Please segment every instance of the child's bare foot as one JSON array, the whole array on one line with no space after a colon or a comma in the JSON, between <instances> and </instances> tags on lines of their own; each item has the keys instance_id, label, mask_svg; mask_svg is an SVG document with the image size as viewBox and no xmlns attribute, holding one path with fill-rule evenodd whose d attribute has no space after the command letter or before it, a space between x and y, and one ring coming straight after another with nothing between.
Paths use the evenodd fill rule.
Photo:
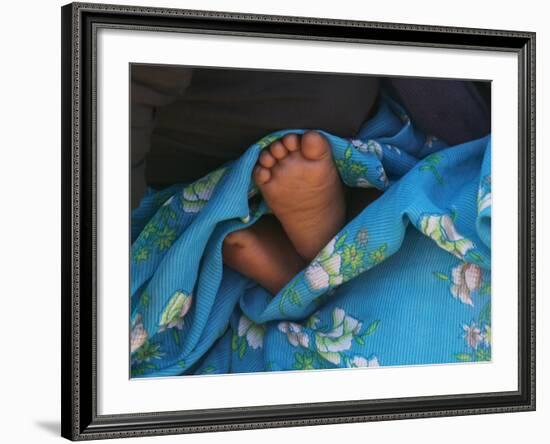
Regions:
<instances>
[{"instance_id":1,"label":"child's bare foot","mask_svg":"<svg viewBox=\"0 0 550 444\"><path fill-rule=\"evenodd\" d=\"M230 233L224 240L222 249L223 259L225 264L255 281L273 294L277 294L291 279L295 275L304 268L306 264L296 251L279 223L273 216L264 216L253 225L245 229Z\"/></svg>"},{"instance_id":2,"label":"child's bare foot","mask_svg":"<svg viewBox=\"0 0 550 444\"><path fill-rule=\"evenodd\" d=\"M259 156L258 166L254 169L253 177L267 203L281 223L300 256L309 261L318 253L343 226L345 219L345 204L343 186L335 166L328 141L319 132L309 131L301 137L296 134L289 134L274 143Z\"/></svg>"}]
</instances>

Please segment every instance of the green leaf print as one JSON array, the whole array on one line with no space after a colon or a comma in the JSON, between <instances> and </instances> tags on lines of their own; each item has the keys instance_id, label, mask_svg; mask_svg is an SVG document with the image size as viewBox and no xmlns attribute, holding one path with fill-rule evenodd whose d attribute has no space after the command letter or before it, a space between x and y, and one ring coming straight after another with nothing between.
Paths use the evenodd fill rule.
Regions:
<instances>
[{"instance_id":1,"label":"green leaf print","mask_svg":"<svg viewBox=\"0 0 550 444\"><path fill-rule=\"evenodd\" d=\"M428 156L423 160L426 162L435 165L439 164L442 159L442 157L440 154L436 153L435 153Z\"/></svg>"},{"instance_id":2,"label":"green leaf print","mask_svg":"<svg viewBox=\"0 0 550 444\"><path fill-rule=\"evenodd\" d=\"M232 336L231 345L232 352L233 351L237 351L239 338L236 332L234 332Z\"/></svg>"},{"instance_id":3,"label":"green leaf print","mask_svg":"<svg viewBox=\"0 0 550 444\"><path fill-rule=\"evenodd\" d=\"M448 281L451 279L446 274L439 272L433 272L433 275L437 278L444 281Z\"/></svg>"},{"instance_id":4,"label":"green leaf print","mask_svg":"<svg viewBox=\"0 0 550 444\"><path fill-rule=\"evenodd\" d=\"M133 358L137 363L144 362L149 362L153 359L160 359L165 354L160 351L160 344L149 342L147 339L135 352Z\"/></svg>"},{"instance_id":5,"label":"green leaf print","mask_svg":"<svg viewBox=\"0 0 550 444\"><path fill-rule=\"evenodd\" d=\"M175 221L177 218L176 212L169 206L163 206L158 210L157 217L160 223L161 223L165 225L167 224L171 221Z\"/></svg>"},{"instance_id":6,"label":"green leaf print","mask_svg":"<svg viewBox=\"0 0 550 444\"><path fill-rule=\"evenodd\" d=\"M345 245L342 252L342 259L344 267L348 267L351 271L352 277L363 267L363 258L365 254L365 251L357 248L355 244Z\"/></svg>"},{"instance_id":7,"label":"green leaf print","mask_svg":"<svg viewBox=\"0 0 550 444\"><path fill-rule=\"evenodd\" d=\"M180 344L180 340L177 329L171 329L173 338L176 344L178 345Z\"/></svg>"},{"instance_id":8,"label":"green leaf print","mask_svg":"<svg viewBox=\"0 0 550 444\"><path fill-rule=\"evenodd\" d=\"M361 164L356 162L352 162L350 166L350 170L353 176L354 176L360 177L366 175L367 171L367 167Z\"/></svg>"},{"instance_id":9,"label":"green leaf print","mask_svg":"<svg viewBox=\"0 0 550 444\"><path fill-rule=\"evenodd\" d=\"M161 251L170 247L174 241L176 237L176 230L168 227L164 227L162 231L158 233L157 238L154 242Z\"/></svg>"},{"instance_id":10,"label":"green leaf print","mask_svg":"<svg viewBox=\"0 0 550 444\"><path fill-rule=\"evenodd\" d=\"M141 233L140 237L147 239L152 236L157 232L157 227L153 218L144 228Z\"/></svg>"},{"instance_id":11,"label":"green leaf print","mask_svg":"<svg viewBox=\"0 0 550 444\"><path fill-rule=\"evenodd\" d=\"M335 251L339 251L343 246L348 235L346 231L345 233L344 233L340 235L335 243L334 248Z\"/></svg>"},{"instance_id":12,"label":"green leaf print","mask_svg":"<svg viewBox=\"0 0 550 444\"><path fill-rule=\"evenodd\" d=\"M313 366L314 360L314 355L311 351L307 350L302 354L297 352L294 355L295 359L295 363L293 364L293 368L297 370L307 370L316 368Z\"/></svg>"},{"instance_id":13,"label":"green leaf print","mask_svg":"<svg viewBox=\"0 0 550 444\"><path fill-rule=\"evenodd\" d=\"M473 261L479 263L484 263L485 261L484 257L480 254L476 252L470 251L469 253L468 251L467 257Z\"/></svg>"},{"instance_id":14,"label":"green leaf print","mask_svg":"<svg viewBox=\"0 0 550 444\"><path fill-rule=\"evenodd\" d=\"M148 362L142 362L137 364L131 368L131 375L134 376L140 376L150 371L156 370L157 369L156 365L153 364Z\"/></svg>"},{"instance_id":15,"label":"green leaf print","mask_svg":"<svg viewBox=\"0 0 550 444\"><path fill-rule=\"evenodd\" d=\"M150 299L148 291L144 291L140 297L140 303L142 307L146 307L148 304Z\"/></svg>"},{"instance_id":16,"label":"green leaf print","mask_svg":"<svg viewBox=\"0 0 550 444\"><path fill-rule=\"evenodd\" d=\"M348 160L351 159L352 155L352 146L350 145L348 145L348 147L345 152L344 155L344 160Z\"/></svg>"},{"instance_id":17,"label":"green leaf print","mask_svg":"<svg viewBox=\"0 0 550 444\"><path fill-rule=\"evenodd\" d=\"M491 354L490 350L482 348L479 348L475 353L475 361L490 361L491 359Z\"/></svg>"},{"instance_id":18,"label":"green leaf print","mask_svg":"<svg viewBox=\"0 0 550 444\"><path fill-rule=\"evenodd\" d=\"M443 178L439 173L437 169L434 165L423 165L418 169L421 171L431 171L434 176L439 184L442 185L444 182Z\"/></svg>"},{"instance_id":19,"label":"green leaf print","mask_svg":"<svg viewBox=\"0 0 550 444\"><path fill-rule=\"evenodd\" d=\"M455 358L457 361L466 362L472 361L472 357L470 354L464 353L460 353L455 355Z\"/></svg>"},{"instance_id":20,"label":"green leaf print","mask_svg":"<svg viewBox=\"0 0 550 444\"><path fill-rule=\"evenodd\" d=\"M259 149L263 149L267 147L280 138L280 135L269 135L264 137L257 142L257 145L261 148Z\"/></svg>"},{"instance_id":21,"label":"green leaf print","mask_svg":"<svg viewBox=\"0 0 550 444\"><path fill-rule=\"evenodd\" d=\"M142 246L136 249L133 255L133 258L135 262L142 262L147 260L149 256L149 251L146 247Z\"/></svg>"},{"instance_id":22,"label":"green leaf print","mask_svg":"<svg viewBox=\"0 0 550 444\"><path fill-rule=\"evenodd\" d=\"M281 295L279 303L279 310L282 314L286 314L284 306L288 299L293 305L301 306L302 302L300 294L294 288L298 280L296 279L290 283L284 290Z\"/></svg>"},{"instance_id":23,"label":"green leaf print","mask_svg":"<svg viewBox=\"0 0 550 444\"><path fill-rule=\"evenodd\" d=\"M484 282L480 290L480 294L485 295L490 295L491 293L491 283L489 282Z\"/></svg>"},{"instance_id":24,"label":"green leaf print","mask_svg":"<svg viewBox=\"0 0 550 444\"><path fill-rule=\"evenodd\" d=\"M369 260L371 264L371 265L375 265L381 262L386 259L386 254L387 244L385 243L370 253L369 254Z\"/></svg>"},{"instance_id":25,"label":"green leaf print","mask_svg":"<svg viewBox=\"0 0 550 444\"><path fill-rule=\"evenodd\" d=\"M243 336L240 340L239 351L239 358L242 359L246 351L246 340Z\"/></svg>"},{"instance_id":26,"label":"green leaf print","mask_svg":"<svg viewBox=\"0 0 550 444\"><path fill-rule=\"evenodd\" d=\"M376 320L369 324L369 325L366 330L363 334L362 337L365 337L370 335L374 333L377 329L380 323L380 320Z\"/></svg>"},{"instance_id":27,"label":"green leaf print","mask_svg":"<svg viewBox=\"0 0 550 444\"><path fill-rule=\"evenodd\" d=\"M478 321L481 325L483 323L487 324L490 324L491 318L491 303L490 301L485 304L479 315Z\"/></svg>"}]
</instances>

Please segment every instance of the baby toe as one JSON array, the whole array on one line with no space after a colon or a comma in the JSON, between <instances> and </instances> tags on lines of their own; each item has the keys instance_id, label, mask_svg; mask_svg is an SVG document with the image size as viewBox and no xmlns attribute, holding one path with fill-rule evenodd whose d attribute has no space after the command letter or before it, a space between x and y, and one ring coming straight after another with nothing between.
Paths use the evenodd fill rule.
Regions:
<instances>
[{"instance_id":1,"label":"baby toe","mask_svg":"<svg viewBox=\"0 0 550 444\"><path fill-rule=\"evenodd\" d=\"M301 152L304 157L311 160L319 160L330 156L330 146L327 140L324 136L319 133L315 131L309 131L302 136L301 145Z\"/></svg>"},{"instance_id":2,"label":"baby toe","mask_svg":"<svg viewBox=\"0 0 550 444\"><path fill-rule=\"evenodd\" d=\"M269 181L271 177L271 173L269 169L261 166L257 166L254 170L253 174L253 178L256 184L259 186L263 185Z\"/></svg>"},{"instance_id":3,"label":"baby toe","mask_svg":"<svg viewBox=\"0 0 550 444\"><path fill-rule=\"evenodd\" d=\"M275 141L270 147L270 151L273 156L274 157L278 160L282 159L288 155L288 151L284 145L281 141Z\"/></svg>"},{"instance_id":4,"label":"baby toe","mask_svg":"<svg viewBox=\"0 0 550 444\"><path fill-rule=\"evenodd\" d=\"M271 168L275 165L276 161L276 160L269 151L263 151L260 155L258 161L260 165L266 168Z\"/></svg>"},{"instance_id":5,"label":"baby toe","mask_svg":"<svg viewBox=\"0 0 550 444\"><path fill-rule=\"evenodd\" d=\"M291 133L293 134L288 134L283 137L282 141L285 146L288 150L288 151L293 152L299 150L300 146L300 138L298 134Z\"/></svg>"}]
</instances>

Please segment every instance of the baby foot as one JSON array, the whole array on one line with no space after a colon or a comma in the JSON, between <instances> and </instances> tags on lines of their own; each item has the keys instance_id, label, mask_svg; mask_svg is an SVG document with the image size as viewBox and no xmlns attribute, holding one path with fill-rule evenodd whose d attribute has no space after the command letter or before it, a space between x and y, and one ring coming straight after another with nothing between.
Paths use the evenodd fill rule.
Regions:
<instances>
[{"instance_id":1,"label":"baby foot","mask_svg":"<svg viewBox=\"0 0 550 444\"><path fill-rule=\"evenodd\" d=\"M227 235L223 242L222 253L224 263L235 270L255 281L275 295L300 271L304 268L306 264L296 251L279 223L273 216L264 216L253 225L245 229L233 232Z\"/></svg>"},{"instance_id":2,"label":"baby foot","mask_svg":"<svg viewBox=\"0 0 550 444\"><path fill-rule=\"evenodd\" d=\"M299 254L309 262L318 253L343 226L345 219L345 203L343 186L335 166L328 141L319 132L309 131L301 137L296 134L289 134L274 143L260 155L253 177L267 203L275 215L280 220L285 231Z\"/></svg>"}]
</instances>

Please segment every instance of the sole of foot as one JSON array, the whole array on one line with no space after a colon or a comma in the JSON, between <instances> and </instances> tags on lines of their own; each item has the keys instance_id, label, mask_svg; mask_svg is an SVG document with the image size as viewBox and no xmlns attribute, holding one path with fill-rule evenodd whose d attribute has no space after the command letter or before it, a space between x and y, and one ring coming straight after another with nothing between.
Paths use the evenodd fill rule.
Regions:
<instances>
[{"instance_id":1,"label":"sole of foot","mask_svg":"<svg viewBox=\"0 0 550 444\"><path fill-rule=\"evenodd\" d=\"M253 177L268 205L279 220L293 245L302 258L308 261L314 258L317 254L345 224L346 210L343 186L333 160L330 145L323 135L315 131L309 131L303 135L289 134L272 144L261 153Z\"/></svg>"}]
</instances>

